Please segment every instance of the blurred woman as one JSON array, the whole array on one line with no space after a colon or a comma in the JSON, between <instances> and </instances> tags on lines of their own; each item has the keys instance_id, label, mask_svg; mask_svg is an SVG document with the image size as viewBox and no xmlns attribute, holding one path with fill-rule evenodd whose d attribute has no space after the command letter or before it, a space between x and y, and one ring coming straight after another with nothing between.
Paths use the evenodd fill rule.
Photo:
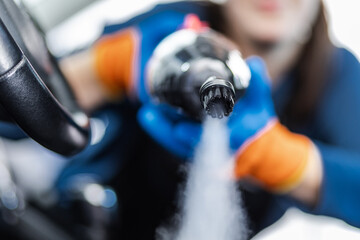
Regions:
<instances>
[{"instance_id":1,"label":"blurred woman","mask_svg":"<svg viewBox=\"0 0 360 240\"><path fill-rule=\"evenodd\" d=\"M129 207L139 204L142 211L130 211L122 217L128 231L134 239L148 239L154 236L155 228L173 212L177 183L182 177L178 169L185 158L177 156L176 146L183 145L187 138L194 138L194 128L201 128L196 124L183 124L164 117L155 106L148 106L149 97L146 91L146 64L157 44L165 37L183 26L187 14L192 13L197 15L213 29L223 34L236 44L245 58L256 55L262 58L266 64L267 72L260 60L249 59L248 63L252 73L249 89L244 98L239 101L229 122L231 147L234 151L236 163L235 174L239 179L248 178L254 180L257 187L245 190L244 199L252 233L255 234L278 219L289 206L297 206L312 213L337 217L355 226L360 226L359 207L360 196L355 190L359 188L360 156L360 98L356 90L360 88L360 65L351 52L336 47L330 42L323 3L319 0L229 0L219 4L203 1L179 2L159 5L153 9L124 23L107 26L102 37L89 50L63 60L62 68L83 107L90 110L107 102L116 101L122 96L136 96L144 104L136 117L145 131L164 147L150 150L145 145L138 164L131 163L133 172L126 175L137 180L135 186L143 190L131 197L125 195ZM168 131L158 133L159 123L169 126ZM134 224L147 230L143 235L132 228ZM176 155L162 157L165 149ZM271 91L266 82L269 74L271 81ZM182 129L182 136L177 136L178 129ZM146 215L145 219L136 224L137 220ZM189 156L194 146L188 146ZM137 174L140 168L145 175Z\"/></svg>"}]
</instances>

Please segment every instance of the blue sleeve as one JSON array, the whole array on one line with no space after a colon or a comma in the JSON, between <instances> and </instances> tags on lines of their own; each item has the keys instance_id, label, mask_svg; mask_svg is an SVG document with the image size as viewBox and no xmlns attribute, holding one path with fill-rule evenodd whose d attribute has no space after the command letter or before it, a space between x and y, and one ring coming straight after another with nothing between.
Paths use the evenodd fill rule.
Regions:
<instances>
[{"instance_id":1,"label":"blue sleeve","mask_svg":"<svg viewBox=\"0 0 360 240\"><path fill-rule=\"evenodd\" d=\"M350 224L360 228L360 153L355 151L346 150L332 146L320 143L316 143L321 153L323 160L324 177L322 187L321 189L319 202L315 209L313 209L312 213L335 217L341 219Z\"/></svg>"},{"instance_id":2,"label":"blue sleeve","mask_svg":"<svg viewBox=\"0 0 360 240\"><path fill-rule=\"evenodd\" d=\"M341 219L350 224L355 226L360 227L360 93L360 65L358 61L351 53L344 49L337 49L334 59L334 67L323 97L318 108L315 127L315 136L319 137L314 141L320 151L323 163L324 176L318 204L315 209L309 211L313 213L330 216Z\"/></svg>"},{"instance_id":3,"label":"blue sleeve","mask_svg":"<svg viewBox=\"0 0 360 240\"><path fill-rule=\"evenodd\" d=\"M360 152L360 72L360 65L358 61L351 53L344 49L338 49L334 55L333 70L329 70L329 75L331 75L317 109L316 123L314 124L316 127L315 132L315 136L326 143L346 149L358 151Z\"/></svg>"}]
</instances>

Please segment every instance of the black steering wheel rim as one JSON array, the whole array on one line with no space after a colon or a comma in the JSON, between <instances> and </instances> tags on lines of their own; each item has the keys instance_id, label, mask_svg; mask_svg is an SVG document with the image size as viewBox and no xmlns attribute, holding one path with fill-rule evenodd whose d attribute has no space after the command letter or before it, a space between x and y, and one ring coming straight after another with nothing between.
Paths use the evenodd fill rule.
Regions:
<instances>
[{"instance_id":1,"label":"black steering wheel rim","mask_svg":"<svg viewBox=\"0 0 360 240\"><path fill-rule=\"evenodd\" d=\"M74 155L85 148L89 140L89 120L77 105L74 97L55 60L48 50L41 33L25 11L11 0L0 0L0 104L4 110L1 115L1 120L14 120L26 134L45 147L53 151L66 156Z\"/></svg>"}]
</instances>

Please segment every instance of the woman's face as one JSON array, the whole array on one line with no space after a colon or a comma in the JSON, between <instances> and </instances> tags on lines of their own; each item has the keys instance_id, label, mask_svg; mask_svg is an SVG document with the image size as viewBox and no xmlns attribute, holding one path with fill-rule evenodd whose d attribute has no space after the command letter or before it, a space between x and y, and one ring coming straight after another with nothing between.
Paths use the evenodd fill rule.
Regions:
<instances>
[{"instance_id":1,"label":"woman's face","mask_svg":"<svg viewBox=\"0 0 360 240\"><path fill-rule=\"evenodd\" d=\"M231 23L238 29L240 34L244 34L246 38L255 41L262 43L268 43L272 44L292 40L303 41L307 37L312 26L316 18L320 4L320 0L228 0L225 4L225 12L231 20Z\"/></svg>"}]
</instances>

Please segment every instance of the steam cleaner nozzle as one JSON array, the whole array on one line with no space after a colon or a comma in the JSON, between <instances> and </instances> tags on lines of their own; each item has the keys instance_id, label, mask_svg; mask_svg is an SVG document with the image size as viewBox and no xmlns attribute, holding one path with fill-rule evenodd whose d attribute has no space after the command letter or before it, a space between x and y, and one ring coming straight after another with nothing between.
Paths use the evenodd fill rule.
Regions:
<instances>
[{"instance_id":1,"label":"steam cleaner nozzle","mask_svg":"<svg viewBox=\"0 0 360 240\"><path fill-rule=\"evenodd\" d=\"M166 38L158 45L150 59L148 67L148 86L154 102L165 103L175 107L187 115L201 121L207 114L215 118L222 118L229 115L233 110L234 104L245 92L249 84L251 74L249 69L235 45L230 42L223 36L209 29L205 31L198 32L190 29L183 29L172 34Z\"/></svg>"},{"instance_id":2,"label":"steam cleaner nozzle","mask_svg":"<svg viewBox=\"0 0 360 240\"><path fill-rule=\"evenodd\" d=\"M203 85L200 88L199 95L200 93L200 100L204 109L206 113L214 118L222 118L229 115L232 111L234 106L235 92L233 85L228 81L214 77L210 77L209 79L205 81Z\"/></svg>"}]
</instances>

